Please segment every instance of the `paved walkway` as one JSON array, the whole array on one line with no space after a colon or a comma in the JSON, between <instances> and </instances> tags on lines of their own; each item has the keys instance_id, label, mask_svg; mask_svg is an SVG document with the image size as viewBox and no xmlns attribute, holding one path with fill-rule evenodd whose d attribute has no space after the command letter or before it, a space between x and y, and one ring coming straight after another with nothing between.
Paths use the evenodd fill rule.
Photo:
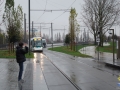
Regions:
<instances>
[{"instance_id":1,"label":"paved walkway","mask_svg":"<svg viewBox=\"0 0 120 90\"><path fill-rule=\"evenodd\" d=\"M114 55L115 59L115 63L113 63L113 53L99 52L94 49L97 47L93 46L87 46L89 47L85 47L79 50L79 53L80 51L83 55L84 54L92 56L95 60L101 61L99 62L104 62L108 64L109 64L120 67L120 60L118 59L117 61L117 57L115 53ZM107 43L102 44L105 46L106 46L110 45Z\"/></svg>"},{"instance_id":2,"label":"paved walkway","mask_svg":"<svg viewBox=\"0 0 120 90\"><path fill-rule=\"evenodd\" d=\"M40 56L39 52L37 55L35 54L36 57L33 59L27 59L27 60L24 64L24 69L23 78L25 81L22 86L22 89L19 89L18 81L17 81L18 79L17 78L19 69L18 71L18 65L15 60L16 59L0 59L0 90L77 90L65 77L50 61L45 55L41 54Z\"/></svg>"},{"instance_id":3,"label":"paved walkway","mask_svg":"<svg viewBox=\"0 0 120 90\"><path fill-rule=\"evenodd\" d=\"M0 90L18 90L18 82L17 79L18 81L17 75L18 77L18 70L19 72L18 67L18 65L15 60L16 59L0 59ZM25 62L24 66L24 70L25 68L26 70L27 62ZM25 73L25 72L26 71L22 72ZM23 76L24 78L24 73Z\"/></svg>"}]
</instances>

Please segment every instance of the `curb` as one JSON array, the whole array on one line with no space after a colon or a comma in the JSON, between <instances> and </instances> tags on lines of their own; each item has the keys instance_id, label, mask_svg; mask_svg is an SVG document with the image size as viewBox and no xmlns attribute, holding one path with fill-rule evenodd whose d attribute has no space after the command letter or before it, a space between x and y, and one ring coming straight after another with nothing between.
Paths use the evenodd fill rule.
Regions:
<instances>
[{"instance_id":1,"label":"curb","mask_svg":"<svg viewBox=\"0 0 120 90\"><path fill-rule=\"evenodd\" d=\"M116 69L120 69L120 66L112 63L109 63L105 62L105 65L109 67L115 68Z\"/></svg>"}]
</instances>

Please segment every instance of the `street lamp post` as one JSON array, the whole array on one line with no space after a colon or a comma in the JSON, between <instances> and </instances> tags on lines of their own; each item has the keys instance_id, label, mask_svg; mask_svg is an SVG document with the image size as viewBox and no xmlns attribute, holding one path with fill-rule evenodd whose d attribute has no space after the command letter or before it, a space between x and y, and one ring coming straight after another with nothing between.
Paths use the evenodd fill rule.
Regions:
<instances>
[{"instance_id":1,"label":"street lamp post","mask_svg":"<svg viewBox=\"0 0 120 90\"><path fill-rule=\"evenodd\" d=\"M113 65L115 63L114 54L114 29L109 29L109 34L113 34ZM112 32L111 33L111 31L112 31Z\"/></svg>"}]
</instances>

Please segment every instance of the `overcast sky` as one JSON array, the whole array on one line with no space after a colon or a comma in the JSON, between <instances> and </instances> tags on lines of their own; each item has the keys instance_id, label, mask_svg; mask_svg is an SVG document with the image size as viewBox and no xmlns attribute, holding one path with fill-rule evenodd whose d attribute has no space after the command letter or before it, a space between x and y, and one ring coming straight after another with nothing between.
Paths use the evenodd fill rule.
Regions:
<instances>
[{"instance_id":1,"label":"overcast sky","mask_svg":"<svg viewBox=\"0 0 120 90\"><path fill-rule=\"evenodd\" d=\"M46 12L42 11L31 11L31 21L34 21L34 23L51 23L52 21L53 25L53 29L64 29L64 25L66 30L65 32L67 33L68 31L69 21L69 17L70 13L69 12L59 11ZM77 13L78 13L78 18L77 16L78 21L82 21L79 19L81 18L80 14L82 10L82 8L81 8L84 2L82 1L84 0L31 0L31 9L49 10L54 10L67 9L71 9L71 7L75 8ZM15 0L15 5L18 6L20 4L23 8L23 12L26 13L27 17L27 23L28 21L28 0ZM44 31L42 28L42 30L43 34L46 30L49 35L49 31L48 29L44 29ZM50 26L50 24L47 25L46 24L44 28L49 28ZM60 32L60 30L56 30L58 31L54 31L54 33ZM41 26L37 24L36 24L34 26ZM61 30L61 32L64 32L64 30ZM41 25L44 26L44 25L45 24ZM39 27L35 27L37 28Z\"/></svg>"},{"instance_id":2,"label":"overcast sky","mask_svg":"<svg viewBox=\"0 0 120 90\"><path fill-rule=\"evenodd\" d=\"M82 18L81 14L82 12L82 8L84 4L84 0L30 0L31 2L31 9L49 10L54 10L67 9L71 9L71 7L76 9L76 11L78 14L77 19L79 22L81 26L84 26L82 22L82 21L81 17ZM35 23L51 23L52 21L53 25L53 29L64 29L64 25L66 30L65 32L67 33L68 32L69 20L70 13L69 12L59 11L46 12L42 11L31 11L31 21L33 21ZM23 12L27 14L26 15L27 22L28 24L28 0L14 0L15 2L15 6L21 5L23 9ZM47 29L42 29L42 33L44 33L49 34L49 30ZM117 32L117 35L120 35L120 34L119 30L116 30L120 28L120 27L118 28L114 27L115 31L116 34ZM46 26L42 28L50 28L50 24L46 25L43 24L42 26ZM81 27L81 30L84 30L84 28L87 30L88 30L86 27ZM41 26L37 24L33 25L38 29L40 28L36 27L37 26ZM54 31L54 33L60 32L60 30L56 30L58 31ZM62 34L64 31L65 30L61 30Z\"/></svg>"}]
</instances>

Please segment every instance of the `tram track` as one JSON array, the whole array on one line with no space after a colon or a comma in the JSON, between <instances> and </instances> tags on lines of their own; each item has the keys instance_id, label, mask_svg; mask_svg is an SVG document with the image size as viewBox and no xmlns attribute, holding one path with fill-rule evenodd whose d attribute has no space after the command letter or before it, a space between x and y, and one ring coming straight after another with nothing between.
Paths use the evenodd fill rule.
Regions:
<instances>
[{"instance_id":1,"label":"tram track","mask_svg":"<svg viewBox=\"0 0 120 90\"><path fill-rule=\"evenodd\" d=\"M44 54L43 54L47 59L48 60L52 63L55 67L67 80L78 90L82 90L79 86L74 83L68 76L55 65L51 60L52 59L50 59Z\"/></svg>"}]
</instances>

